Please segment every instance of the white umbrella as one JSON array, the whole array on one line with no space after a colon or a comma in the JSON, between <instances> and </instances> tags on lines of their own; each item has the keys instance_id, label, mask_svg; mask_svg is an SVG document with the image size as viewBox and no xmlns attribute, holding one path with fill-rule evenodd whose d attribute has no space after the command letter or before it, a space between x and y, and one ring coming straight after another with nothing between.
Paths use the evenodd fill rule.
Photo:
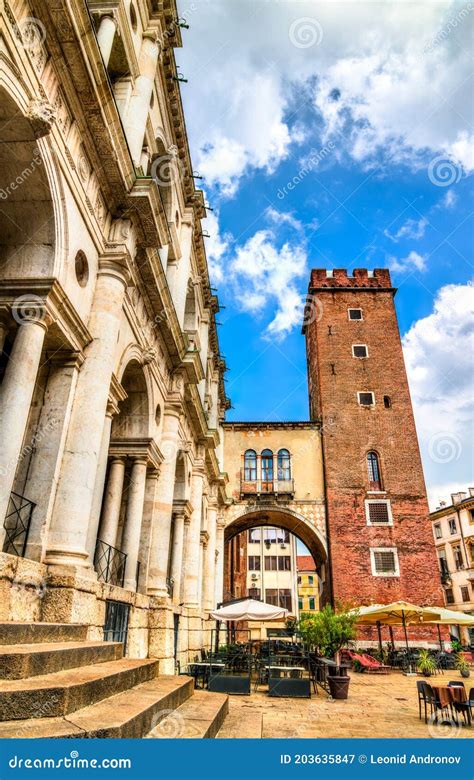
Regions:
<instances>
[{"instance_id":1,"label":"white umbrella","mask_svg":"<svg viewBox=\"0 0 474 780\"><path fill-rule=\"evenodd\" d=\"M232 621L270 621L284 619L288 614L288 610L276 606L252 599L247 599L231 603L216 610L210 613L211 617L219 621L231 622Z\"/></svg>"}]
</instances>

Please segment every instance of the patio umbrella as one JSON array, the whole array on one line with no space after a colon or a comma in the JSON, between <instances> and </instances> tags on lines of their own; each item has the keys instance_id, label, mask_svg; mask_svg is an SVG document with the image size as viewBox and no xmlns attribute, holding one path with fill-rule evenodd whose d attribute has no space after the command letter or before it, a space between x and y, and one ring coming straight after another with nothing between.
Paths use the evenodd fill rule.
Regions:
<instances>
[{"instance_id":1,"label":"patio umbrella","mask_svg":"<svg viewBox=\"0 0 474 780\"><path fill-rule=\"evenodd\" d=\"M438 618L434 619L427 618L424 622L431 624L436 624L438 629L438 636L441 650L444 651L443 643L441 639L440 625L453 625L474 626L474 616L459 611L451 610L444 608L437 608L437 612L439 613Z\"/></svg>"},{"instance_id":2,"label":"patio umbrella","mask_svg":"<svg viewBox=\"0 0 474 780\"><path fill-rule=\"evenodd\" d=\"M358 623L369 625L385 624L390 626L399 625L403 626L407 652L409 648L408 642L407 625L425 623L430 619L434 622L439 618L441 608L433 607L422 607L403 601L399 601L384 605L379 604L367 606L363 606L358 609Z\"/></svg>"},{"instance_id":3,"label":"patio umbrella","mask_svg":"<svg viewBox=\"0 0 474 780\"><path fill-rule=\"evenodd\" d=\"M235 602L233 602L210 613L211 617L219 621L231 622L236 621L267 621L280 620L286 618L288 614L288 610L283 608L252 599L246 599Z\"/></svg>"}]
</instances>

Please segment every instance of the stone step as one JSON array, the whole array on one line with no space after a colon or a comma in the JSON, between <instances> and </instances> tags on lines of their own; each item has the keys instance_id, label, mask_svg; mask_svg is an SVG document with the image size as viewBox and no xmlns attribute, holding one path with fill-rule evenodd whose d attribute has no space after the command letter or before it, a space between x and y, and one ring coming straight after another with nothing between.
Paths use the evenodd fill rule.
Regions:
<instances>
[{"instance_id":1,"label":"stone step","mask_svg":"<svg viewBox=\"0 0 474 780\"><path fill-rule=\"evenodd\" d=\"M125 658L119 660L100 663L29 678L22 680L0 680L0 721L62 716L70 713L154 678L158 675L158 661L151 659L141 660Z\"/></svg>"},{"instance_id":2,"label":"stone step","mask_svg":"<svg viewBox=\"0 0 474 780\"><path fill-rule=\"evenodd\" d=\"M147 734L147 738L215 738L228 712L229 706L229 697L224 694L210 692L198 689L191 698L164 718Z\"/></svg>"},{"instance_id":3,"label":"stone step","mask_svg":"<svg viewBox=\"0 0 474 780\"><path fill-rule=\"evenodd\" d=\"M116 642L66 642L38 643L29 644L9 645L0 645L0 679L18 679L42 675L58 671L116 660L122 658L123 652L123 644Z\"/></svg>"},{"instance_id":4,"label":"stone step","mask_svg":"<svg viewBox=\"0 0 474 780\"><path fill-rule=\"evenodd\" d=\"M234 738L243 739L251 738L256 739L262 738L263 724L263 712L257 709L253 709L249 707L238 708L232 709L226 717L220 730L217 736L218 739Z\"/></svg>"},{"instance_id":5,"label":"stone step","mask_svg":"<svg viewBox=\"0 0 474 780\"><path fill-rule=\"evenodd\" d=\"M160 676L97 702L64 717L47 717L39 719L13 720L0 723L0 738L142 738L161 721L193 695L194 683L193 679L185 676Z\"/></svg>"},{"instance_id":6,"label":"stone step","mask_svg":"<svg viewBox=\"0 0 474 780\"><path fill-rule=\"evenodd\" d=\"M41 623L0 622L0 645L6 645L63 642L70 641L79 642L87 639L87 626L78 624Z\"/></svg>"}]
</instances>

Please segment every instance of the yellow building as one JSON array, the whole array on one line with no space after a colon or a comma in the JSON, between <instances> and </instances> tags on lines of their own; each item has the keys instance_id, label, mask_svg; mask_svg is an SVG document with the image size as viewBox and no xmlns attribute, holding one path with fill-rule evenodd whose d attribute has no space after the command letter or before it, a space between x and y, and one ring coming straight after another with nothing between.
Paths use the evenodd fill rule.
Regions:
<instances>
[{"instance_id":1,"label":"yellow building","mask_svg":"<svg viewBox=\"0 0 474 780\"><path fill-rule=\"evenodd\" d=\"M315 612L320 610L319 600L320 586L321 579L317 571L313 558L309 555L297 555L297 568L298 610L300 615L306 612Z\"/></svg>"}]
</instances>

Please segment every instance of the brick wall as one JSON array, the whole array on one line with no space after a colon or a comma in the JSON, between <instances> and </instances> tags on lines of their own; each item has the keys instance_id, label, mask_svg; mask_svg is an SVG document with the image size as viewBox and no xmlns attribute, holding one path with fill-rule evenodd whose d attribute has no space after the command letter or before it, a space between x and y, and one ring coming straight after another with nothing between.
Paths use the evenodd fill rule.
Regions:
<instances>
[{"instance_id":1,"label":"brick wall","mask_svg":"<svg viewBox=\"0 0 474 780\"><path fill-rule=\"evenodd\" d=\"M305 327L306 336L311 417L322 420L333 594L335 602L353 600L357 603L386 603L400 598L420 604L443 604L437 564L429 518L423 474L394 303L389 271L377 269L371 277L366 270L356 270L352 277L342 270L335 270L332 278L320 269L312 271L309 291L310 295ZM397 547L400 577L372 576L369 547ZM393 527L367 526L364 499L389 498L393 516ZM385 495L368 494L367 451L377 451ZM372 391L375 395L375 407L368 408L358 405L357 391ZM367 344L369 358L360 359L352 357L352 344ZM348 307L362 308L362 321L349 321ZM390 398L390 408L384 408L384 395Z\"/></svg>"}]
</instances>

